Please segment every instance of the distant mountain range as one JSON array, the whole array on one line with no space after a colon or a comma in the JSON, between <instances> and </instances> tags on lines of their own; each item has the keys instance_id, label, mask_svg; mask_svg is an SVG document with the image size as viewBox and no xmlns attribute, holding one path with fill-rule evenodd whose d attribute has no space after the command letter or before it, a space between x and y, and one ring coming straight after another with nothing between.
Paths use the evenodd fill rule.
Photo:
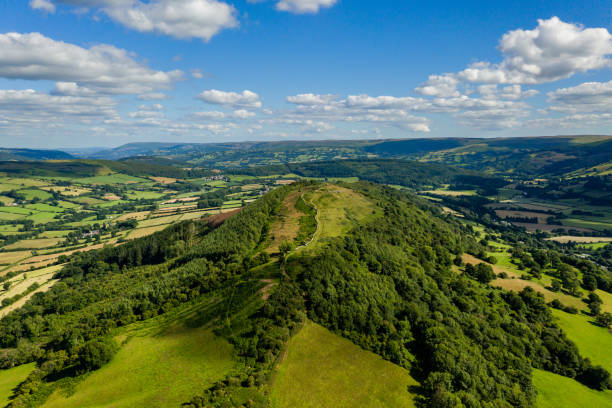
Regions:
<instances>
[{"instance_id":1,"label":"distant mountain range","mask_svg":"<svg viewBox=\"0 0 612 408\"><path fill-rule=\"evenodd\" d=\"M515 176L520 174L559 175L567 174L578 175L607 174L612 167L612 136L582 135L572 136L498 138L441 138L433 139L287 141L265 142L198 143L130 143L111 149L99 148L69 149L68 153L56 150L0 149L0 160L38 160L59 159L136 160L144 164L164 165L185 168L225 169L242 168L255 166L327 161L343 159L396 158L446 164L495 175Z\"/></svg>"},{"instance_id":2,"label":"distant mountain range","mask_svg":"<svg viewBox=\"0 0 612 408\"><path fill-rule=\"evenodd\" d=\"M74 159L75 157L63 151L57 150L24 149L8 148L0 148L0 160L4 161L17 160L15 161L32 160L61 160Z\"/></svg>"}]
</instances>

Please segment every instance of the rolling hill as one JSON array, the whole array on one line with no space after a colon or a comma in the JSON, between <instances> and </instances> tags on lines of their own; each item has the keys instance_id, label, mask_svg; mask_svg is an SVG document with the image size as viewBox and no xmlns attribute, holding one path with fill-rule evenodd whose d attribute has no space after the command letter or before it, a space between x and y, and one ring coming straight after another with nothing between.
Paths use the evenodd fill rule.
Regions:
<instances>
[{"instance_id":1,"label":"rolling hill","mask_svg":"<svg viewBox=\"0 0 612 408\"><path fill-rule=\"evenodd\" d=\"M60 281L0 320L0 366L7 368L35 362L37 367L27 366L3 382L17 385L10 393L10 407L145 406L223 407L352 406L421 406L438 407L468 406L531 407L550 399L550 376L559 375L597 401L607 401L609 394L597 390L608 386L596 364L608 364L604 357L579 349L563 332L541 295L529 288L517 293L494 288L473 274L458 274L452 265L463 253L481 255L486 249L473 229L411 194L367 182L344 184L302 180L273 190L222 221L188 220L162 231L112 247L76 254L53 276Z\"/></svg>"}]
</instances>

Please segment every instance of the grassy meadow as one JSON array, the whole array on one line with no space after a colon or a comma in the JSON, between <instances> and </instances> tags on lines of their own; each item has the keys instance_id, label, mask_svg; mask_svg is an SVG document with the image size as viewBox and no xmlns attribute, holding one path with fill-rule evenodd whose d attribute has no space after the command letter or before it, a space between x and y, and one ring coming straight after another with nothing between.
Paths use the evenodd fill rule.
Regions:
<instances>
[{"instance_id":1,"label":"grassy meadow","mask_svg":"<svg viewBox=\"0 0 612 408\"><path fill-rule=\"evenodd\" d=\"M67 395L60 390L54 392L42 408L69 408L100 407L126 408L177 407L225 376L234 366L232 346L226 341L217 337L209 330L204 328L188 328L177 325L162 329L159 333L131 333L124 340L120 350L109 364L91 374L75 387L73 394Z\"/></svg>"},{"instance_id":2,"label":"grassy meadow","mask_svg":"<svg viewBox=\"0 0 612 408\"><path fill-rule=\"evenodd\" d=\"M345 339L312 322L307 322L300 332L289 341L286 353L278 368L271 390L271 404L272 408L359 407L415 407L414 396L408 392L409 387L418 385L405 369L395 365L368 351L364 350Z\"/></svg>"}]
</instances>

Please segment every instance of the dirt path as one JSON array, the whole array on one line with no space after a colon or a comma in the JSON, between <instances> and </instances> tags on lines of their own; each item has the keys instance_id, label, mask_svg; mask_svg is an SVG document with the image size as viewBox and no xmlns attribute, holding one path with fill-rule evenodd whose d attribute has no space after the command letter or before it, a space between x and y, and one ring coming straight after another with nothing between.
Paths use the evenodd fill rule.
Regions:
<instances>
[{"instance_id":1,"label":"dirt path","mask_svg":"<svg viewBox=\"0 0 612 408\"><path fill-rule=\"evenodd\" d=\"M272 288L278 284L278 283L271 279L261 279L261 282L266 283L267 283L267 285L260 289L259 292L262 296L262 300L267 301L270 296L270 292Z\"/></svg>"},{"instance_id":2,"label":"dirt path","mask_svg":"<svg viewBox=\"0 0 612 408\"><path fill-rule=\"evenodd\" d=\"M300 226L299 223L300 218L305 215L295 207L296 204L301 195L301 192L296 191L289 194L282 203L282 208L277 221L274 222L270 230L270 236L272 237L272 241L266 249L267 253L278 253L280 244L285 241L293 242L299 231Z\"/></svg>"}]
</instances>

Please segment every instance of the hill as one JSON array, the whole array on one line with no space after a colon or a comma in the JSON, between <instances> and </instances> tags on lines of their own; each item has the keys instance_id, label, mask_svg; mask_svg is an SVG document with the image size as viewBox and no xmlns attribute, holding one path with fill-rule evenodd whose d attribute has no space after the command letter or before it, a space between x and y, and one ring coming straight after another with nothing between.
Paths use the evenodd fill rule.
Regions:
<instances>
[{"instance_id":1,"label":"hill","mask_svg":"<svg viewBox=\"0 0 612 408\"><path fill-rule=\"evenodd\" d=\"M296 404L288 390L294 388L316 401L350 401L357 396L364 405L421 403L430 407L472 406L533 407L537 402L532 371L533 366L575 380L594 389L607 388L607 371L596 368L602 358L587 360L559 327L542 295L528 288L516 294L489 286L483 267L459 275L452 266L463 253L482 256L488 249L472 228L414 195L367 182L344 184L303 181L272 190L220 224L188 220L141 239L73 255L53 277L59 281L47 291L36 293L21 307L0 319L0 366L7 368L36 361L37 366L12 394L12 408L45 403L49 406L80 406L97 403L124 406L149 406L160 399L187 407L230 406L264 407L270 404ZM317 374L312 367L328 366L331 352L337 360L324 374ZM335 367L355 374L351 389ZM115 380L124 372L122 385ZM176 380L182 384L165 389ZM105 384L105 392L93 392Z\"/></svg>"},{"instance_id":2,"label":"hill","mask_svg":"<svg viewBox=\"0 0 612 408\"><path fill-rule=\"evenodd\" d=\"M194 143L181 144L165 143L133 143L95 153L87 158L116 160L132 157L156 157L168 159L182 166L200 166L206 168L226 168L324 161L343 159L389 158L416 160L455 166L499 176L531 176L536 177L569 175L601 175L608 171L612 158L612 136L582 136L523 137L509 138L451 138L429 139L313 141L254 142L198 144Z\"/></svg>"},{"instance_id":3,"label":"hill","mask_svg":"<svg viewBox=\"0 0 612 408\"><path fill-rule=\"evenodd\" d=\"M0 148L0 161L11 160L21 161L24 160L66 160L74 158L73 156L65 152L57 150L44 150L26 149L22 149Z\"/></svg>"}]
</instances>

